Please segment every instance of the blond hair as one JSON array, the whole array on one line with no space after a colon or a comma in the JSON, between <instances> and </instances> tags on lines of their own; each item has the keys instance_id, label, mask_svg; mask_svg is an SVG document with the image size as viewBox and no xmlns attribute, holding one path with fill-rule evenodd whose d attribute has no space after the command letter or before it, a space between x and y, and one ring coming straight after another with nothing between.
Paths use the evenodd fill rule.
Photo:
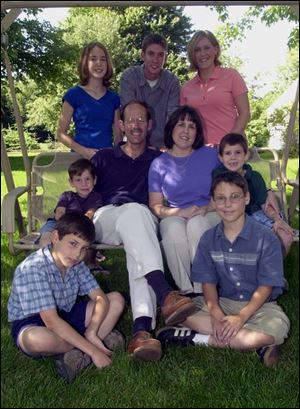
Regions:
<instances>
[{"instance_id":1,"label":"blond hair","mask_svg":"<svg viewBox=\"0 0 300 409\"><path fill-rule=\"evenodd\" d=\"M201 30L197 32L196 32L191 39L187 47L188 54L188 58L190 63L190 70L193 71L198 71L198 67L197 62L195 56L195 50L200 39L207 38L213 46L217 48L218 51L216 56L214 62L216 66L221 65L221 61L220 63L219 58L221 52L220 45L215 36L210 31L206 30Z\"/></svg>"}]
</instances>

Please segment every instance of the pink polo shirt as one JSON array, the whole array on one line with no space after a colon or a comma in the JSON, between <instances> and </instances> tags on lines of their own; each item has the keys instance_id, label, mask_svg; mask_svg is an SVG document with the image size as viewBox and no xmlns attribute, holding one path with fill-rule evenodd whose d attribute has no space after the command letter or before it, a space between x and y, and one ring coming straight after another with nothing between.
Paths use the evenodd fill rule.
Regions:
<instances>
[{"instance_id":1,"label":"pink polo shirt","mask_svg":"<svg viewBox=\"0 0 300 409\"><path fill-rule=\"evenodd\" d=\"M183 85L181 89L180 100L180 105L189 105L195 108L200 114L204 122L205 144L218 144L224 135L232 131L238 114L234 101L234 98L244 93L248 92L245 82L239 73L234 69L217 66L208 80L204 83L198 75Z\"/></svg>"}]
</instances>

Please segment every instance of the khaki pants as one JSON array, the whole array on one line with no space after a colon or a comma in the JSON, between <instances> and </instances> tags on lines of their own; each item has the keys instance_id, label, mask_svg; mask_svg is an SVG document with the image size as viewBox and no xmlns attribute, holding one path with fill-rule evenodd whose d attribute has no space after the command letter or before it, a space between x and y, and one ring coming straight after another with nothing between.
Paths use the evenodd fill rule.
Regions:
<instances>
[{"instance_id":1,"label":"khaki pants","mask_svg":"<svg viewBox=\"0 0 300 409\"><path fill-rule=\"evenodd\" d=\"M135 203L130 203L119 206L108 205L98 209L95 213L93 221L95 225L96 233L96 240L102 243L114 245L123 244L125 249L130 291L132 311L134 320L141 316L145 316L152 317L152 328L156 327L156 296L144 276L148 273L155 270L159 270L163 271L163 262L159 242L157 236L157 229L158 223L156 218L146 206Z\"/></svg>"},{"instance_id":2,"label":"khaki pants","mask_svg":"<svg viewBox=\"0 0 300 409\"><path fill-rule=\"evenodd\" d=\"M287 338L290 327L290 323L289 319L283 311L281 307L275 302L269 302L262 305L249 319L244 325L243 328L253 331L261 332L265 334L273 336L275 340L274 344L279 345L283 343L285 338ZM244 306L248 304L248 301L236 301L223 297L219 297L219 304L221 308L226 315L237 315ZM199 309L195 313L195 315L204 316L209 316L208 308L204 298L200 296L193 299Z\"/></svg>"},{"instance_id":3,"label":"khaki pants","mask_svg":"<svg viewBox=\"0 0 300 409\"><path fill-rule=\"evenodd\" d=\"M165 254L169 269L173 277L176 284L181 291L186 292L202 292L201 284L198 283L192 284L190 279L191 271L191 266L197 249L198 243L204 232L213 227L220 222L220 218L216 212L208 212L205 216L199 215L193 217L189 220L176 216L165 217L160 223L160 231L162 238L162 246Z\"/></svg>"}]
</instances>

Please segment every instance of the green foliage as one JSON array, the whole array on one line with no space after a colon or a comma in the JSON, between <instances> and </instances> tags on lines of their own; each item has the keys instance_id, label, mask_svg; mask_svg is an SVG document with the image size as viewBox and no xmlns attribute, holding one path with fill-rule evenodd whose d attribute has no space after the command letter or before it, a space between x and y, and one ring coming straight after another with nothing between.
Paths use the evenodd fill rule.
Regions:
<instances>
[{"instance_id":1,"label":"green foliage","mask_svg":"<svg viewBox=\"0 0 300 409\"><path fill-rule=\"evenodd\" d=\"M128 66L140 64L141 60L140 55L143 38L150 33L156 32L162 34L168 41L170 55L167 61L166 67L170 69L175 68L175 73L178 73L180 80L185 81L187 77L187 67L185 59L180 55L186 51L186 45L192 32L189 18L183 15L183 7L131 7L115 8L110 7L106 8L74 8L70 11L70 15L65 21L63 26L67 34L64 36L64 40L68 43L81 47L90 41L97 40L104 43L107 47L112 57L116 74L114 84L117 89L120 75Z\"/></svg>"},{"instance_id":2,"label":"green foliage","mask_svg":"<svg viewBox=\"0 0 300 409\"><path fill-rule=\"evenodd\" d=\"M287 5L273 6L275 5L266 6L262 5L252 6L248 9L240 21L234 24L228 21L229 17L227 6L219 5L214 7L213 6L209 7L216 10L219 16L219 19L224 25L222 29L224 34L223 43L223 47L228 48L234 40L240 40L244 38L247 30L251 30L254 23L257 18L260 18L261 22L269 26L279 21L286 20L295 23L295 27L291 31L288 42L288 47L292 49L297 47L299 43L299 28L298 21L299 19L293 11L291 7Z\"/></svg>"},{"instance_id":3,"label":"green foliage","mask_svg":"<svg viewBox=\"0 0 300 409\"><path fill-rule=\"evenodd\" d=\"M8 128L2 130L4 138L7 151L13 151L20 150L20 148L21 150L19 137L17 129L13 128ZM24 131L24 135L27 148L32 150L37 149L41 148L40 147L37 141L32 137L28 131Z\"/></svg>"},{"instance_id":4,"label":"green foliage","mask_svg":"<svg viewBox=\"0 0 300 409\"><path fill-rule=\"evenodd\" d=\"M260 147L267 146L270 135L267 126L267 117L266 110L268 105L267 99L261 98L257 98L253 96L253 91L249 93L249 97L251 113L251 119L247 127L246 132L247 137L248 141L250 147L255 146Z\"/></svg>"},{"instance_id":5,"label":"green foliage","mask_svg":"<svg viewBox=\"0 0 300 409\"><path fill-rule=\"evenodd\" d=\"M289 104L275 110L269 119L269 123L273 128L279 127L279 129L283 129L283 139L286 144L288 138L287 131L292 105ZM299 110L298 108L295 124L293 131L293 137L290 149L289 156L295 158L299 156Z\"/></svg>"},{"instance_id":6,"label":"green foliage","mask_svg":"<svg viewBox=\"0 0 300 409\"><path fill-rule=\"evenodd\" d=\"M27 10L27 18L23 20L17 19L10 27L7 34L9 40L7 50L10 59L14 70L14 75L17 80L22 79L27 76L42 84L46 81L55 80L61 76L61 61L65 61L70 53L70 50L66 46L62 38L62 30L53 28L49 22L39 22L35 17L38 11ZM6 73L1 54L1 78L6 77ZM1 13L2 16L7 13Z\"/></svg>"},{"instance_id":7,"label":"green foliage","mask_svg":"<svg viewBox=\"0 0 300 409\"><path fill-rule=\"evenodd\" d=\"M298 78L299 74L299 44L293 49L289 49L287 56L287 60L285 64L278 67L278 74L277 79L274 85L275 91L279 93L283 93L286 89L294 80Z\"/></svg>"}]
</instances>

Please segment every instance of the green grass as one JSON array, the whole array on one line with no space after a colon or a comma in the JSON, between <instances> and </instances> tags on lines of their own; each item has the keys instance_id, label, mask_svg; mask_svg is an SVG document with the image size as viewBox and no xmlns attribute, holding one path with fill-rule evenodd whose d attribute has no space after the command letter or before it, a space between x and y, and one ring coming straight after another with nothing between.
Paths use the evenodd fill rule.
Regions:
<instances>
[{"instance_id":1,"label":"green grass","mask_svg":"<svg viewBox=\"0 0 300 409\"><path fill-rule=\"evenodd\" d=\"M83 408L94 407L109 408L113 407L124 408L200 408L238 408L294 408L299 407L298 391L299 387L299 307L298 303L299 279L298 267L299 247L295 244L285 261L285 273L290 287L289 292L280 297L279 302L291 320L291 331L288 339L283 346L282 360L276 370L267 369L259 361L255 353L242 353L230 350L222 350L203 347L168 348L159 362L136 362L129 359L125 352L118 352L109 368L98 370L94 367L90 367L81 373L72 384L66 384L56 376L54 364L51 359L39 360L29 359L18 351L11 340L7 318L7 302L14 270L18 263L24 259L24 253L14 257L8 253L6 236L1 235L2 256L1 261L1 352L2 359L1 372L1 406L8 408L29 408L46 407ZM108 259L103 265L113 272L110 276L101 276L97 278L105 291L120 290L127 298L127 308L118 325L129 340L132 320L128 297L128 285L124 252L120 250L106 251ZM24 185L24 172L20 171L19 159L13 158L13 164L17 185ZM22 203L22 210L25 210L26 203ZM296 160L290 164L296 168ZM298 222L296 216L294 220L295 227Z\"/></svg>"}]
</instances>

